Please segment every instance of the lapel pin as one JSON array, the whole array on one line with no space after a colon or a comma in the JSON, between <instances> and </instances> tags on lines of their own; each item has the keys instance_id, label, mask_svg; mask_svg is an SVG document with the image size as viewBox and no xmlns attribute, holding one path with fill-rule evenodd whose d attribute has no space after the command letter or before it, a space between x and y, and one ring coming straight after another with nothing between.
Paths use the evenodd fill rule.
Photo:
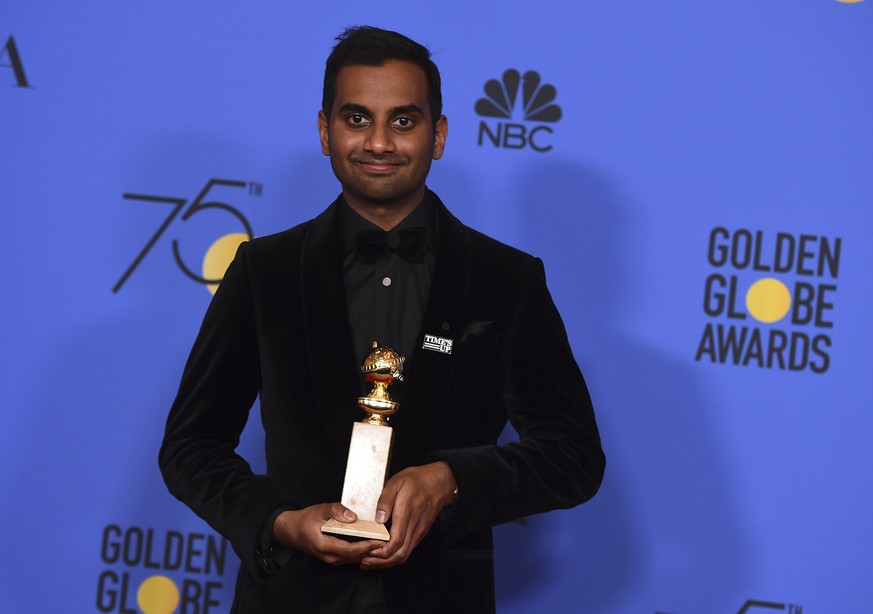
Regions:
<instances>
[{"instance_id":1,"label":"lapel pin","mask_svg":"<svg viewBox=\"0 0 873 614\"><path fill-rule=\"evenodd\" d=\"M434 351L446 354L451 354L452 350L453 340L425 333L422 348L428 350Z\"/></svg>"}]
</instances>

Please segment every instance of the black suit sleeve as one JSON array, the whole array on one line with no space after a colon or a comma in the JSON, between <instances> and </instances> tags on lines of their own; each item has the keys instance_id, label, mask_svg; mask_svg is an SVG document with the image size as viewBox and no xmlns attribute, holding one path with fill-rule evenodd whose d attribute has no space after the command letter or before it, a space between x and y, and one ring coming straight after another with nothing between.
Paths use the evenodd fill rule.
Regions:
<instances>
[{"instance_id":1,"label":"black suit sleeve","mask_svg":"<svg viewBox=\"0 0 873 614\"><path fill-rule=\"evenodd\" d=\"M493 445L438 451L432 454L432 460L445 460L451 466L459 487L458 499L443 519L442 527L453 541L473 531L535 513L578 505L592 497L600 487L605 467L605 460L588 390L571 350L563 323L547 288L542 261L531 258L527 271L519 271L525 278L524 289L513 315L505 325L506 336L501 344L502 402L507 416L521 439L503 446Z\"/></svg>"},{"instance_id":2,"label":"black suit sleeve","mask_svg":"<svg viewBox=\"0 0 873 614\"><path fill-rule=\"evenodd\" d=\"M271 564L261 553L260 545L262 528L276 509L288 503L280 489L265 476L255 475L246 461L234 451L260 387L260 370L255 318L247 268L247 243L240 247L209 307L183 373L178 393L170 411L159 457L160 468L169 490L229 541L240 558L253 573L259 570L270 572Z\"/></svg>"}]
</instances>

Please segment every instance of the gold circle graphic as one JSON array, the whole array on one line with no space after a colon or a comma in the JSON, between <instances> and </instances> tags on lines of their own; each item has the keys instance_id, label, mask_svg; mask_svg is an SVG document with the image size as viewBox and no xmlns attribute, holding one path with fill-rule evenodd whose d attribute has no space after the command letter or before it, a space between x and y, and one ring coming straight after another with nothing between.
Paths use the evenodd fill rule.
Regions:
<instances>
[{"instance_id":1,"label":"gold circle graphic","mask_svg":"<svg viewBox=\"0 0 873 614\"><path fill-rule=\"evenodd\" d=\"M845 3L859 3L865 0L837 0L838 2Z\"/></svg>"},{"instance_id":2,"label":"gold circle graphic","mask_svg":"<svg viewBox=\"0 0 873 614\"><path fill-rule=\"evenodd\" d=\"M748 290L746 296L746 306L749 313L760 322L771 323L780 320L788 313L791 305L791 297L790 292L784 283L774 278L764 278L755 282Z\"/></svg>"},{"instance_id":3,"label":"gold circle graphic","mask_svg":"<svg viewBox=\"0 0 873 614\"><path fill-rule=\"evenodd\" d=\"M175 583L168 577L160 575L154 575L142 582L137 593L137 603L144 614L172 614L179 605L180 597L179 591Z\"/></svg>"},{"instance_id":4,"label":"gold circle graphic","mask_svg":"<svg viewBox=\"0 0 873 614\"><path fill-rule=\"evenodd\" d=\"M212 244L207 251L203 263L203 279L222 279L240 244L249 238L247 234L243 233L231 233L221 237ZM215 294L219 284L207 284L207 287L212 294Z\"/></svg>"}]
</instances>

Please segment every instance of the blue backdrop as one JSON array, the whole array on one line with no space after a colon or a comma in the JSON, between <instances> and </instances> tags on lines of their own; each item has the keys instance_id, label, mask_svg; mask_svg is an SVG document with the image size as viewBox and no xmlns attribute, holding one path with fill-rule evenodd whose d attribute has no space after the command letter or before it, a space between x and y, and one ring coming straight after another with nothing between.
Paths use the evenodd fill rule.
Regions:
<instances>
[{"instance_id":1,"label":"blue backdrop","mask_svg":"<svg viewBox=\"0 0 873 614\"><path fill-rule=\"evenodd\" d=\"M608 459L606 482L596 499L579 508L496 528L499 611L706 614L777 611L812 614L866 611L873 602L873 480L871 342L873 187L873 1L761 0L488 3L449 1L422 8L380 1L303 6L283 2L43 1L0 4L0 199L3 209L0 428L0 598L4 612L223 612L229 608L237 562L229 546L165 491L155 462L163 425L182 367L211 294L201 278L215 278L239 239L285 229L321 211L339 192L314 130L324 63L336 33L362 21L401 31L430 46L442 71L450 129L446 156L434 165L429 184L464 222L545 259L551 288L592 391ZM254 466L262 468L260 423L252 419L242 447Z\"/></svg>"}]
</instances>

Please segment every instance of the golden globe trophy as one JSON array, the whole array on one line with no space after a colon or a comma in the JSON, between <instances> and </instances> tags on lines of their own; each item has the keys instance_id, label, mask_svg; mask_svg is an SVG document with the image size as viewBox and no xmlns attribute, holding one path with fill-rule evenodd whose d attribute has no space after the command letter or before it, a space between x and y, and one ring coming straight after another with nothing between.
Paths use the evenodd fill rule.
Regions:
<instances>
[{"instance_id":1,"label":"golden globe trophy","mask_svg":"<svg viewBox=\"0 0 873 614\"><path fill-rule=\"evenodd\" d=\"M341 501L343 505L355 512L357 520L351 523L345 523L330 519L322 527L323 532L352 537L387 541L390 535L384 525L375 521L377 503L384 485L392 446L393 430L387 423L387 416L396 412L399 404L390 399L387 388L395 381L403 381L402 371L405 357L389 347L381 347L374 341L372 350L365 359L361 369L366 381L375 384L367 396L358 398L358 406L367 412L367 417L353 426Z\"/></svg>"}]
</instances>

